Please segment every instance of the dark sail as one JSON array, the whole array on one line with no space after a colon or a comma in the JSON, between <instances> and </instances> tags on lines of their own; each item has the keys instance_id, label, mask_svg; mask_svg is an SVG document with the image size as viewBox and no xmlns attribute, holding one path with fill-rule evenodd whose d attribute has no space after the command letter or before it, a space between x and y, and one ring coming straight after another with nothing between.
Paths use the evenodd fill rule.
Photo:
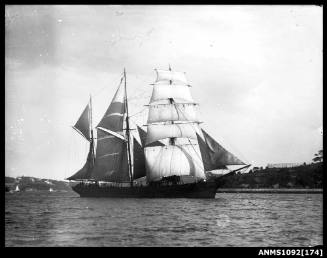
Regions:
<instances>
[{"instance_id":1,"label":"dark sail","mask_svg":"<svg viewBox=\"0 0 327 258\"><path fill-rule=\"evenodd\" d=\"M217 169L227 169L227 167L223 164L215 164L213 158L214 152L211 150L209 148L205 141L197 134L197 138L200 150L203 163L205 171L209 171Z\"/></svg>"},{"instance_id":2,"label":"dark sail","mask_svg":"<svg viewBox=\"0 0 327 258\"><path fill-rule=\"evenodd\" d=\"M85 108L83 112L80 117L76 123L73 127L73 128L86 138L86 139L90 141L90 105L88 104Z\"/></svg>"},{"instance_id":3,"label":"dark sail","mask_svg":"<svg viewBox=\"0 0 327 258\"><path fill-rule=\"evenodd\" d=\"M138 133L141 141L142 146L145 146L146 140L146 131L144 131L141 127L137 126Z\"/></svg>"},{"instance_id":4,"label":"dark sail","mask_svg":"<svg viewBox=\"0 0 327 258\"><path fill-rule=\"evenodd\" d=\"M100 128L97 131L97 143L95 163L93 171L91 177L96 180L116 182L129 182L129 174L127 164L127 157L126 142L123 140L114 136L104 132Z\"/></svg>"},{"instance_id":5,"label":"dark sail","mask_svg":"<svg viewBox=\"0 0 327 258\"><path fill-rule=\"evenodd\" d=\"M101 127L114 132L118 132L122 134L123 124L125 109L124 96L125 98L124 89L121 84L115 94L108 108L103 117L97 126L97 127Z\"/></svg>"},{"instance_id":6,"label":"dark sail","mask_svg":"<svg viewBox=\"0 0 327 258\"><path fill-rule=\"evenodd\" d=\"M93 162L93 141L91 141L90 145L90 149L88 155L87 160L83 167L77 172L73 175L70 177L66 179L68 180L84 180L89 179L94 165Z\"/></svg>"},{"instance_id":7,"label":"dark sail","mask_svg":"<svg viewBox=\"0 0 327 258\"><path fill-rule=\"evenodd\" d=\"M122 182L130 182L130 177L128 169L127 146L123 132L123 123L125 111L125 94L124 89L121 84L117 90L108 108L97 127L97 142L95 163L91 178L101 181Z\"/></svg>"},{"instance_id":8,"label":"dark sail","mask_svg":"<svg viewBox=\"0 0 327 258\"><path fill-rule=\"evenodd\" d=\"M98 180L121 183L130 181L130 178L128 169L127 148L127 143L125 142L122 144L120 144L121 149L119 155L116 155L112 157L109 162L112 162L112 164L108 163L109 167L113 169L113 170L103 174L98 178L97 177ZM106 170L106 166L101 167L101 172L105 172Z\"/></svg>"},{"instance_id":9,"label":"dark sail","mask_svg":"<svg viewBox=\"0 0 327 258\"><path fill-rule=\"evenodd\" d=\"M219 169L223 166L230 165L246 165L245 163L238 158L233 154L228 151L224 148L217 142L206 132L202 129L201 128L204 138L205 142L208 147L210 151L208 152L212 163L213 167L218 167L215 169Z\"/></svg>"},{"instance_id":10,"label":"dark sail","mask_svg":"<svg viewBox=\"0 0 327 258\"><path fill-rule=\"evenodd\" d=\"M145 160L144 151L142 147L134 137L133 146L135 147L133 148L134 164L134 171L133 178L136 179L146 176Z\"/></svg>"}]
</instances>

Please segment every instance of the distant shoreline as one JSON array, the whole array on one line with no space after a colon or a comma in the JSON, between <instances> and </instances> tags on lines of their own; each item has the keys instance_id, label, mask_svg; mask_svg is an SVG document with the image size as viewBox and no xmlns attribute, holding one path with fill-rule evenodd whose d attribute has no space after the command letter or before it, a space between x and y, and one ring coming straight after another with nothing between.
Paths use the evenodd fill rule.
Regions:
<instances>
[{"instance_id":1,"label":"distant shoreline","mask_svg":"<svg viewBox=\"0 0 327 258\"><path fill-rule=\"evenodd\" d=\"M252 193L265 194L269 193L274 194L321 194L323 193L323 189L278 189L262 188L254 189L234 188L221 188L217 189L216 193ZM31 191L27 191L11 192L7 192L6 190L6 193L23 193L21 192L27 193L46 192L50 192L47 190L35 190ZM53 192L71 192L68 190L56 190Z\"/></svg>"},{"instance_id":2,"label":"distant shoreline","mask_svg":"<svg viewBox=\"0 0 327 258\"><path fill-rule=\"evenodd\" d=\"M320 188L316 189L281 189L277 189L263 188L253 189L235 188L219 188L221 189L217 189L217 193L287 193L294 194L292 193L301 194L313 194L311 193L317 194L321 194L323 193L323 189Z\"/></svg>"}]
</instances>

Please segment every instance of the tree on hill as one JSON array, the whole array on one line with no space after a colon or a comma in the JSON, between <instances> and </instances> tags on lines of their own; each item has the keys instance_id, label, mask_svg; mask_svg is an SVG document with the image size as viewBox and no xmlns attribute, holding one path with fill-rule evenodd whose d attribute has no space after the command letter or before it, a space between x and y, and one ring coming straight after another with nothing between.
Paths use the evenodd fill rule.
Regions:
<instances>
[{"instance_id":1,"label":"tree on hill","mask_svg":"<svg viewBox=\"0 0 327 258\"><path fill-rule=\"evenodd\" d=\"M319 150L318 153L314 154L316 156L312 159L314 163L318 162L323 162L323 150Z\"/></svg>"}]
</instances>

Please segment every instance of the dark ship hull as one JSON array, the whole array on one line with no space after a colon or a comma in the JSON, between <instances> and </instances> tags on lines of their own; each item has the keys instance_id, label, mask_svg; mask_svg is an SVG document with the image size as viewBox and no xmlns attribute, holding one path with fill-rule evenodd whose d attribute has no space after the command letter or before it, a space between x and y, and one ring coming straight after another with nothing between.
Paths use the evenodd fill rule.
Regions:
<instances>
[{"instance_id":1,"label":"dark ship hull","mask_svg":"<svg viewBox=\"0 0 327 258\"><path fill-rule=\"evenodd\" d=\"M123 198L215 198L216 193L218 185L214 182L199 182L197 183L180 184L170 185L153 185L141 186L125 187L113 186L94 184L89 184L79 183L71 188L82 197L100 197Z\"/></svg>"}]
</instances>

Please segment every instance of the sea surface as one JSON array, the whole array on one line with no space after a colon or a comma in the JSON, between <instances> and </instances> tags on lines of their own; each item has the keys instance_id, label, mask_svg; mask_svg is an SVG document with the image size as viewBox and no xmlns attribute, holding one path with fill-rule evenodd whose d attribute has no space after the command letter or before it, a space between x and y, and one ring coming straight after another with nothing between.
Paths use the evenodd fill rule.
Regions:
<instances>
[{"instance_id":1,"label":"sea surface","mask_svg":"<svg viewBox=\"0 0 327 258\"><path fill-rule=\"evenodd\" d=\"M73 192L21 192L17 193L5 193L5 246L260 246L309 246L322 245L323 240L322 223L323 217L322 208L323 194L277 194L235 193L218 193L215 199L137 199L81 198Z\"/></svg>"}]
</instances>

